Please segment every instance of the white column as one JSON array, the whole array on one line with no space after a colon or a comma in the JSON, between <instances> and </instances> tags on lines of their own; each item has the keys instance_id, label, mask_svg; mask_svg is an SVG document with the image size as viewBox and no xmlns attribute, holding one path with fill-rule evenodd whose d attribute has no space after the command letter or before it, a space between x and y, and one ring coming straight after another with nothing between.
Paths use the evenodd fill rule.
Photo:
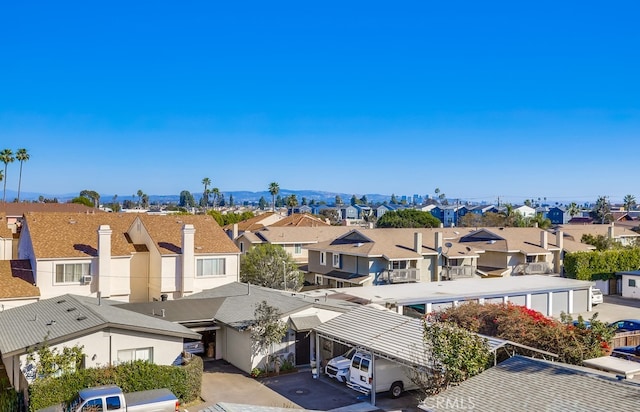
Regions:
<instances>
[{"instance_id":1,"label":"white column","mask_svg":"<svg viewBox=\"0 0 640 412\"><path fill-rule=\"evenodd\" d=\"M195 267L195 227L191 224L184 224L182 232L182 273L180 274L181 284L181 292L183 295L190 292L193 292L194 287Z\"/></svg>"},{"instance_id":2,"label":"white column","mask_svg":"<svg viewBox=\"0 0 640 412\"><path fill-rule=\"evenodd\" d=\"M571 288L568 292L568 314L574 313L574 290L572 289Z\"/></svg>"},{"instance_id":3,"label":"white column","mask_svg":"<svg viewBox=\"0 0 640 412\"><path fill-rule=\"evenodd\" d=\"M102 297L107 297L111 296L111 239L112 231L109 225L100 225L98 231L98 290L101 294Z\"/></svg>"},{"instance_id":4,"label":"white column","mask_svg":"<svg viewBox=\"0 0 640 412\"><path fill-rule=\"evenodd\" d=\"M531 309L531 306L532 296L529 292L529 294L526 294L525 299L525 305L527 309Z\"/></svg>"},{"instance_id":5,"label":"white column","mask_svg":"<svg viewBox=\"0 0 640 412\"><path fill-rule=\"evenodd\" d=\"M553 292L548 292L548 303L547 307L548 311L547 316L551 317L553 314Z\"/></svg>"}]
</instances>

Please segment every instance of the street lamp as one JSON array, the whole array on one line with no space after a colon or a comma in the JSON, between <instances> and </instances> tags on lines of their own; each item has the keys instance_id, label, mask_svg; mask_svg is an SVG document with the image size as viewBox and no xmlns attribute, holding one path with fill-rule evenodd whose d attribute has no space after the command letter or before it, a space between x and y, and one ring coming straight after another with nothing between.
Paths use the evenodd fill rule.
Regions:
<instances>
[{"instance_id":1,"label":"street lamp","mask_svg":"<svg viewBox=\"0 0 640 412\"><path fill-rule=\"evenodd\" d=\"M286 260L284 260L282 261L283 265L283 290L285 291L287 290L286 279Z\"/></svg>"}]
</instances>

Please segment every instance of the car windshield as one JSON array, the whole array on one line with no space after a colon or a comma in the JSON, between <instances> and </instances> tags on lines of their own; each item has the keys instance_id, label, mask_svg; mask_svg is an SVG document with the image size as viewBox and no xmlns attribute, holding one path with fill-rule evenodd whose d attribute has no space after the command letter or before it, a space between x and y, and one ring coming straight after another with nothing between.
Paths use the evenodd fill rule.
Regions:
<instances>
[{"instance_id":1,"label":"car windshield","mask_svg":"<svg viewBox=\"0 0 640 412\"><path fill-rule=\"evenodd\" d=\"M355 353L356 353L356 349L354 348L352 348L344 354L343 357L348 359L352 359Z\"/></svg>"},{"instance_id":2,"label":"car windshield","mask_svg":"<svg viewBox=\"0 0 640 412\"><path fill-rule=\"evenodd\" d=\"M72 412L85 400L79 396L77 396L74 400L69 403L64 409L65 412Z\"/></svg>"}]
</instances>

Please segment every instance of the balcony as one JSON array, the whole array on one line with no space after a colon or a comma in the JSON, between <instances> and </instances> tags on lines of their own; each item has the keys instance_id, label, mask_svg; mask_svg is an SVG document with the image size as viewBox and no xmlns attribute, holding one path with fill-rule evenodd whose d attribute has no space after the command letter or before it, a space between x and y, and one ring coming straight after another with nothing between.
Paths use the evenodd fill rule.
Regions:
<instances>
[{"instance_id":1,"label":"balcony","mask_svg":"<svg viewBox=\"0 0 640 412\"><path fill-rule=\"evenodd\" d=\"M416 268L412 268L408 269L391 269L387 270L386 275L388 283L395 283L420 282L420 270Z\"/></svg>"},{"instance_id":2,"label":"balcony","mask_svg":"<svg viewBox=\"0 0 640 412\"><path fill-rule=\"evenodd\" d=\"M533 263L520 264L515 267L513 271L513 275L520 275L543 274L550 274L554 273L553 267L550 263L546 262L531 262Z\"/></svg>"},{"instance_id":3,"label":"balcony","mask_svg":"<svg viewBox=\"0 0 640 412\"><path fill-rule=\"evenodd\" d=\"M451 266L443 267L442 278L445 279L452 280L462 278L471 278L475 275L476 271L476 266L465 265L463 266Z\"/></svg>"}]
</instances>

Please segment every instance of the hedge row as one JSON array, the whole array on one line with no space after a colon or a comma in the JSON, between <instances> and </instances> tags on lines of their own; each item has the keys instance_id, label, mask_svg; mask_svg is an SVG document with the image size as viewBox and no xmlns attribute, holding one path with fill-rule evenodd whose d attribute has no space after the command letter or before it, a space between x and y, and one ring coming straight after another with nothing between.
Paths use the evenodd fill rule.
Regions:
<instances>
[{"instance_id":1,"label":"hedge row","mask_svg":"<svg viewBox=\"0 0 640 412\"><path fill-rule=\"evenodd\" d=\"M600 251L578 252L574 252L566 254L564 260L564 268L566 276L574 279L585 280L610 279L614 277L615 272L623 271L636 270L640 269L640 248L632 248L628 249L621 249Z\"/></svg>"},{"instance_id":2,"label":"hedge row","mask_svg":"<svg viewBox=\"0 0 640 412\"><path fill-rule=\"evenodd\" d=\"M203 366L202 358L194 356L186 366L175 366L157 365L142 361L99 368L82 369L74 373L66 374L61 376L36 380L29 388L29 410L34 411L52 405L68 402L74 398L80 389L109 384L117 384L125 393L160 388L168 388L184 403L190 402L197 399L200 395Z\"/></svg>"}]
</instances>

